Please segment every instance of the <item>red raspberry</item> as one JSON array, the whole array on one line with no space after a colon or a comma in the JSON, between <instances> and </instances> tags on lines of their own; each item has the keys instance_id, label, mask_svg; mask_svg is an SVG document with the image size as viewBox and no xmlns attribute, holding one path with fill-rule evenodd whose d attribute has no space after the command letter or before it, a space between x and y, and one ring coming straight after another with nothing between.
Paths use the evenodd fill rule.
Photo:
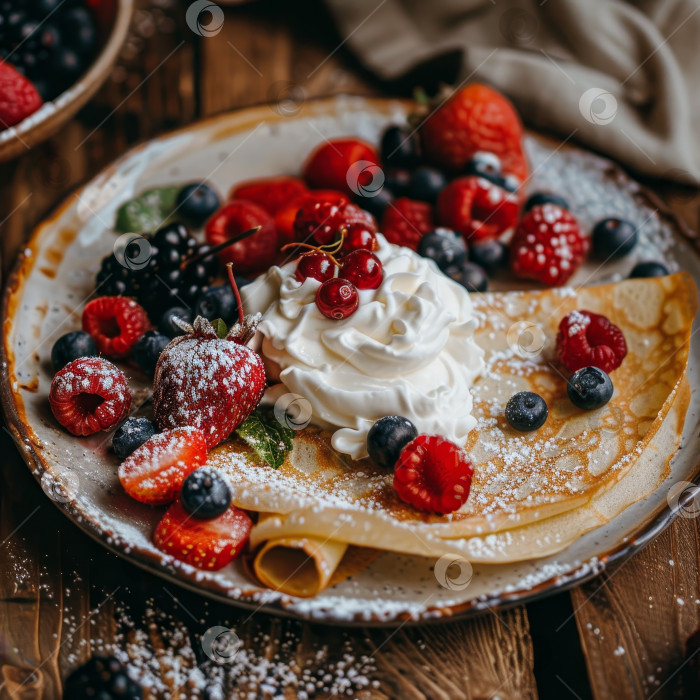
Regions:
<instances>
[{"instance_id":1,"label":"red raspberry","mask_svg":"<svg viewBox=\"0 0 700 700\"><path fill-rule=\"evenodd\" d=\"M622 331L605 316L588 311L581 310L572 312L561 320L556 341L556 353L561 363L572 373L585 367L594 366L609 373L619 367L627 353L627 345Z\"/></svg>"},{"instance_id":2,"label":"red raspberry","mask_svg":"<svg viewBox=\"0 0 700 700\"><path fill-rule=\"evenodd\" d=\"M303 176L310 188L330 188L352 195L353 191L348 181L348 174L352 166L365 161L378 167L379 158L375 149L366 142L353 138L348 139L337 139L325 142L312 152L303 168ZM356 187L365 183L353 183L353 173L350 171L350 182Z\"/></svg>"},{"instance_id":3,"label":"red raspberry","mask_svg":"<svg viewBox=\"0 0 700 700\"><path fill-rule=\"evenodd\" d=\"M82 316L82 329L91 336L100 352L110 357L119 358L127 356L136 342L151 326L146 311L136 302L130 298L118 296L106 296L94 299L85 306Z\"/></svg>"},{"instance_id":4,"label":"red raspberry","mask_svg":"<svg viewBox=\"0 0 700 700\"><path fill-rule=\"evenodd\" d=\"M158 548L176 558L200 569L217 570L225 566L238 556L247 542L252 526L252 521L244 511L232 506L220 516L207 520L198 520L187 513L179 501L176 501L166 512L156 528L153 539Z\"/></svg>"},{"instance_id":5,"label":"red raspberry","mask_svg":"<svg viewBox=\"0 0 700 700\"><path fill-rule=\"evenodd\" d=\"M42 100L32 83L17 71L10 64L0 60L0 130L16 124L39 109L42 104Z\"/></svg>"},{"instance_id":6,"label":"red raspberry","mask_svg":"<svg viewBox=\"0 0 700 700\"><path fill-rule=\"evenodd\" d=\"M388 204L383 214L380 228L382 233L390 243L407 247L416 250L419 242L423 235L435 228L432 206L428 203L407 198L398 198Z\"/></svg>"},{"instance_id":7,"label":"red raspberry","mask_svg":"<svg viewBox=\"0 0 700 700\"><path fill-rule=\"evenodd\" d=\"M324 245L334 240L343 226L362 224L371 231L376 232L376 223L371 215L354 204L339 205L329 201L315 200L306 203L299 209L294 222L295 237L299 240L305 241L312 237L320 245Z\"/></svg>"},{"instance_id":8,"label":"red raspberry","mask_svg":"<svg viewBox=\"0 0 700 700\"><path fill-rule=\"evenodd\" d=\"M585 258L589 248L588 238L582 236L576 219L569 211L553 204L548 203L533 208L525 214L517 228L510 245L510 257L511 267L516 276L537 280L547 285L558 286L565 284L576 271Z\"/></svg>"},{"instance_id":9,"label":"red raspberry","mask_svg":"<svg viewBox=\"0 0 700 700\"><path fill-rule=\"evenodd\" d=\"M103 358L85 357L74 360L68 364L54 376L50 388L49 401L52 412L57 421L72 434L80 436L87 436L103 430L109 430L115 427L129 411L131 399L128 383L123 373L115 365Z\"/></svg>"},{"instance_id":10,"label":"red raspberry","mask_svg":"<svg viewBox=\"0 0 700 700\"><path fill-rule=\"evenodd\" d=\"M178 495L184 480L193 471L207 462L207 441L202 431L189 427L180 427L156 434L133 452L119 467L118 476L124 489L131 497L140 502L152 505L160 505L172 502Z\"/></svg>"},{"instance_id":11,"label":"red raspberry","mask_svg":"<svg viewBox=\"0 0 700 700\"><path fill-rule=\"evenodd\" d=\"M219 258L223 264L230 262L234 264L237 273L253 275L265 271L274 263L278 253L279 245L278 237L271 214L254 202L242 199L237 199L225 205L209 219L205 227L205 236L208 243L215 246L228 240L257 226L263 227L256 234L227 247L219 253Z\"/></svg>"},{"instance_id":12,"label":"red raspberry","mask_svg":"<svg viewBox=\"0 0 700 700\"><path fill-rule=\"evenodd\" d=\"M464 450L441 436L427 435L420 435L404 447L394 468L394 487L398 495L402 500L418 509L439 514L450 513L458 509L466 502L469 495L473 470L470 459Z\"/></svg>"},{"instance_id":13,"label":"red raspberry","mask_svg":"<svg viewBox=\"0 0 700 700\"><path fill-rule=\"evenodd\" d=\"M517 223L519 208L519 201L517 195L483 178L472 176L455 179L441 191L436 206L439 223L461 233L468 239L477 241L497 238Z\"/></svg>"},{"instance_id":14,"label":"red raspberry","mask_svg":"<svg viewBox=\"0 0 700 700\"><path fill-rule=\"evenodd\" d=\"M275 176L245 181L238 184L230 191L229 199L243 199L254 202L274 216L289 203L307 194L308 190L304 182L298 178L291 176Z\"/></svg>"}]
</instances>

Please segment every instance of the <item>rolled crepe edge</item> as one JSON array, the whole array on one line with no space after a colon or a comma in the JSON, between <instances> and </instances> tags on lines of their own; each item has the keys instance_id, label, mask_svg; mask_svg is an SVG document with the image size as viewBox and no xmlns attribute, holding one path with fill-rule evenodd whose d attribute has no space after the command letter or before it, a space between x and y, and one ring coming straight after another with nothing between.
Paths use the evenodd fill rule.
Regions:
<instances>
[{"instance_id":1,"label":"rolled crepe edge","mask_svg":"<svg viewBox=\"0 0 700 700\"><path fill-rule=\"evenodd\" d=\"M258 579L267 587L280 592L298 597L312 597L324 590L329 584L348 547L347 543L304 536L275 538L265 541L255 556L253 563L253 570Z\"/></svg>"}]
</instances>

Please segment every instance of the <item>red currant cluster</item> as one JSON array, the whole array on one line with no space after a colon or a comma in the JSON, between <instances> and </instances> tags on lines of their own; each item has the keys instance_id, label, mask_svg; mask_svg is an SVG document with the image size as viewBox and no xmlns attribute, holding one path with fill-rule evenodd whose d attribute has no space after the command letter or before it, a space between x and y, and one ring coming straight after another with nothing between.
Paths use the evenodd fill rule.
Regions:
<instances>
[{"instance_id":1,"label":"red currant cluster","mask_svg":"<svg viewBox=\"0 0 700 700\"><path fill-rule=\"evenodd\" d=\"M352 204L343 207L327 202L316 202L307 208L299 209L295 223L295 228L303 229L307 236L311 235L319 245L295 243L288 246L307 248L297 262L296 279L301 282L310 277L322 283L317 292L316 304L321 313L329 318L338 320L346 318L353 314L359 306L359 289L376 289L381 284L383 277L382 263L372 251L377 249L376 226L373 218Z\"/></svg>"}]
</instances>

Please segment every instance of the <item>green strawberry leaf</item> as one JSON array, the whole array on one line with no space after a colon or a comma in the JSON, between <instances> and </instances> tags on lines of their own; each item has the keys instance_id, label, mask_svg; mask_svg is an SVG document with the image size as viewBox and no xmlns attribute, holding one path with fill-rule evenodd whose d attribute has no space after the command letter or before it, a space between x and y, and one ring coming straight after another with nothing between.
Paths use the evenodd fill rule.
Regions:
<instances>
[{"instance_id":1,"label":"green strawberry leaf","mask_svg":"<svg viewBox=\"0 0 700 700\"><path fill-rule=\"evenodd\" d=\"M115 230L120 233L141 233L154 231L163 225L175 209L177 196L180 190L180 186L169 186L150 189L142 193L137 197L121 205L117 212L115 223Z\"/></svg>"},{"instance_id":2,"label":"green strawberry leaf","mask_svg":"<svg viewBox=\"0 0 700 700\"><path fill-rule=\"evenodd\" d=\"M219 339L225 339L228 333L228 329L226 323L221 318L217 318L211 322L214 329Z\"/></svg>"},{"instance_id":3,"label":"green strawberry leaf","mask_svg":"<svg viewBox=\"0 0 700 700\"><path fill-rule=\"evenodd\" d=\"M245 441L256 453L260 457L266 461L268 465L276 469L281 466L288 451L292 449L293 430L281 424L276 418L271 409L258 407L235 431L239 437Z\"/></svg>"}]
</instances>

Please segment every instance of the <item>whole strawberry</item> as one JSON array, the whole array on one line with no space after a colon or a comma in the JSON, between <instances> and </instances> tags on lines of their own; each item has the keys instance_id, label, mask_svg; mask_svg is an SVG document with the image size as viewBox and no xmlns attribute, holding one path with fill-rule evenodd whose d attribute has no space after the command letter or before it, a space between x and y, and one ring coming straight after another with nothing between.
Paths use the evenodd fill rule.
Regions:
<instances>
[{"instance_id":1,"label":"whole strawberry","mask_svg":"<svg viewBox=\"0 0 700 700\"><path fill-rule=\"evenodd\" d=\"M156 367L153 398L155 420L161 430L183 426L195 427L204 434L209 450L228 437L255 409L263 395L266 378L263 362L258 354L245 345L255 332L259 316L244 319L239 300L239 322L221 339L212 324L202 317L197 317L186 335L178 336L162 351ZM229 276L238 300L239 298L230 265Z\"/></svg>"},{"instance_id":2,"label":"whole strawberry","mask_svg":"<svg viewBox=\"0 0 700 700\"><path fill-rule=\"evenodd\" d=\"M515 175L522 183L527 177L528 169L522 146L522 124L512 104L500 93L485 85L473 83L455 92L448 99L438 103L439 107L424 117L420 123L419 135L423 153L426 159L454 173L460 172L476 152L486 152L496 154L502 160L502 173Z\"/></svg>"}]
</instances>

